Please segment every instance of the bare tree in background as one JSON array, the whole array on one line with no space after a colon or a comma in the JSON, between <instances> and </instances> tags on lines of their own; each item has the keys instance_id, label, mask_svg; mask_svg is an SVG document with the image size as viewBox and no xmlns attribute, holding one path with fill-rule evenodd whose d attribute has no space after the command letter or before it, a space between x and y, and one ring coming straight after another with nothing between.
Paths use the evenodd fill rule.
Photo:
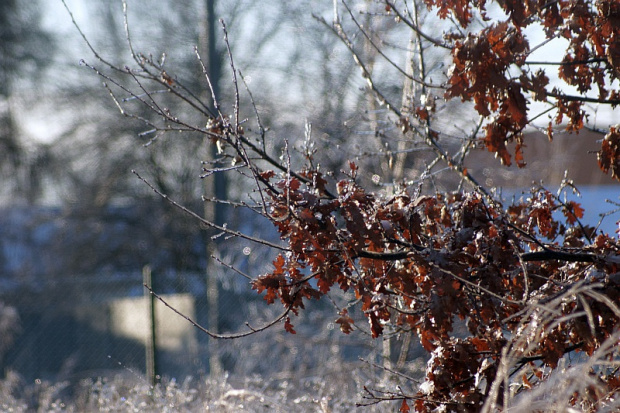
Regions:
<instances>
[{"instance_id":1,"label":"bare tree in background","mask_svg":"<svg viewBox=\"0 0 620 413\"><path fill-rule=\"evenodd\" d=\"M6 353L10 348L14 341L16 336L21 330L20 319L18 312L15 308L0 302L0 365L4 365L4 358ZM3 376L5 373L3 370Z\"/></svg>"},{"instance_id":2,"label":"bare tree in background","mask_svg":"<svg viewBox=\"0 0 620 413\"><path fill-rule=\"evenodd\" d=\"M42 171L46 162L45 148L28 151L24 146L22 133L16 125L15 102L25 94L30 95L38 92L34 86L40 78L44 68L49 64L54 44L50 36L41 29L38 23L40 19L39 6L37 2L26 4L11 0L0 3L0 77L0 170L9 184L3 186L10 191L1 195L6 196L19 197L30 204L34 203L40 195L41 189Z\"/></svg>"}]
</instances>

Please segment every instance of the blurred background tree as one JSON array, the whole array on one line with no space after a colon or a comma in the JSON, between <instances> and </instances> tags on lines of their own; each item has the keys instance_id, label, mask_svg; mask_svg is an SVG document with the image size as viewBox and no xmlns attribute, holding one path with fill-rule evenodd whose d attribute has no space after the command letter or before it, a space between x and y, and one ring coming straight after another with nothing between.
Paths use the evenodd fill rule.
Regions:
<instances>
[{"instance_id":1,"label":"blurred background tree","mask_svg":"<svg viewBox=\"0 0 620 413\"><path fill-rule=\"evenodd\" d=\"M53 53L54 43L51 35L40 27L41 14L39 2L24 3L13 0L7 0L0 3L0 88L0 168L5 184L2 189L2 195L20 199L30 204L34 203L39 196L41 189L42 171L47 155L44 148L33 148L23 135L18 119L19 105L25 101L32 102L31 93L35 91L39 82L45 82L41 72L50 64Z\"/></svg>"},{"instance_id":2,"label":"blurred background tree","mask_svg":"<svg viewBox=\"0 0 620 413\"><path fill-rule=\"evenodd\" d=\"M3 174L2 205L6 212L2 227L2 253L4 293L22 314L24 336L30 333L37 312L68 310L75 303L64 300L70 282L77 301L91 299L91 289L79 290L80 281L116 280L113 274L140 274L143 266L149 263L155 273L178 273L172 292L196 289L192 280L179 274L206 272L207 254L259 268L268 267L270 260L255 249L249 256L239 250L205 250L213 234L154 195L130 171L136 168L160 191L198 212L204 209L201 197L210 198L212 176L201 180L201 168L210 166L216 154L209 153L200 134L185 133L170 137L152 134L142 124L119 118L117 108L110 104L110 96L97 77L84 78L84 68L78 62L92 55L60 4L8 2L2 2L1 114L2 146L0 168ZM365 151L368 130L360 130L358 142L346 138L351 128L340 119L353 119L367 98L354 66L337 38L312 16L331 16L333 2L271 2L263 4L245 0L224 3L197 0L181 3L135 0L128 4L129 29L136 52L159 59L165 55L165 65L175 69L173 75L191 90L205 90L193 46L198 46L206 63L215 62L208 71L219 88L219 98L230 105L235 95L219 17L227 23L231 50L261 114L266 133L265 148L277 158L284 139L291 142L293 158L303 159L306 144L328 149L324 167L337 170L346 163L345 153ZM121 1L67 2L92 46L110 62L121 65L130 60ZM234 303L218 302L217 289L203 284L202 291L210 291L211 310L197 313L206 326L232 328L218 317L217 307L229 314ZM211 349L211 364L217 363L220 355L230 361L233 347L260 347L246 342ZM209 268L213 280L230 288L237 283L222 277L222 268ZM237 181L228 183L228 191L235 195L248 193L249 187ZM153 123L159 119L150 111L144 110L138 114ZM172 112L180 110L179 102L171 98L166 103ZM251 104L245 101L242 110L250 114ZM315 339L328 346L325 334ZM215 5L209 20L208 5ZM208 102L211 94L206 91L203 100ZM246 314L261 315L255 308ZM214 47L215 59L207 58ZM240 364L256 365L248 359ZM228 218L236 220L233 209ZM199 307L206 310L205 298Z\"/></svg>"}]
</instances>

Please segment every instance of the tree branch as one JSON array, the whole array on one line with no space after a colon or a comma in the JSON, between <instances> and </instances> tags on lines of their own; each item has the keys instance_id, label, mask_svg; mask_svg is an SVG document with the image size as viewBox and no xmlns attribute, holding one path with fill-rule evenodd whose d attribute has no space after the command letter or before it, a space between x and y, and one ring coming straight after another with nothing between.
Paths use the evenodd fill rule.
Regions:
<instances>
[{"instance_id":1,"label":"tree branch","mask_svg":"<svg viewBox=\"0 0 620 413\"><path fill-rule=\"evenodd\" d=\"M601 260L597 255L588 253L574 253L549 250L524 253L521 256L523 261L543 261L556 260L570 262L595 262Z\"/></svg>"}]
</instances>

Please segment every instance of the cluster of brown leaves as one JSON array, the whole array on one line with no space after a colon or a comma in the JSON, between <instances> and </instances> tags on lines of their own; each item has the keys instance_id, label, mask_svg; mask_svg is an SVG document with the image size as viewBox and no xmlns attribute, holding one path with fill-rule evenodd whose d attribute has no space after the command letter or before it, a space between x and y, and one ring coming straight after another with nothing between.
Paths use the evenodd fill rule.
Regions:
<instances>
[{"instance_id":1,"label":"cluster of brown leaves","mask_svg":"<svg viewBox=\"0 0 620 413\"><path fill-rule=\"evenodd\" d=\"M479 411L489 399L502 406L502 387L521 386L512 392L524 392L542 383L567 355L579 353L591 356L616 334L620 317L620 245L616 239L580 224L584 211L577 202L564 202L544 189L533 190L528 199L505 208L489 198L485 191L413 197L405 191L386 199L369 192L356 182L357 166L351 162L349 178L336 183L337 196L326 190L327 182L317 169L279 175L269 170L259 176L266 189L268 216L288 246L273 262L274 269L256 279L252 285L270 304L278 301L295 315L304 308L304 300L319 299L335 288L352 293L369 325L357 325L349 312L354 306L340 309L336 322L346 335L356 329L367 329L373 337L404 332L415 334L430 355L424 385L412 393L400 393L401 411L408 411L410 402L419 412L441 408L462 411ZM526 166L523 158L524 130L531 122L528 106L529 99L553 105L557 125L567 119L566 129L578 132L585 124L584 102L593 101L617 106L619 93L610 87L620 76L620 3L612 0L506 0L495 2L505 11L506 19L483 25L479 32L471 28L476 15L489 22L485 9L491 0L424 0L429 9L435 7L440 18L451 19L457 28L444 36L444 44L451 48L452 65L448 73L445 97L470 102L484 119L482 142L507 165ZM562 61L554 62L561 80L582 95L573 96L550 84L546 71L528 60L533 50L523 30L534 23L542 26L548 39L564 39L568 45ZM613 127L604 139L599 157L601 169L619 179L620 133ZM593 370L604 392L586 396L594 404L620 390L619 370ZM434 109L430 106L416 109L419 120L427 121ZM585 395L575 394L570 403L583 405ZM406 117L399 120L404 134L410 130ZM285 318L285 329L294 334L291 318ZM497 386L499 373L512 381ZM599 97L585 97L596 87ZM551 140L554 131L550 121L547 131ZM509 149L511 142L516 145L513 154ZM467 333L454 334L457 327Z\"/></svg>"},{"instance_id":2,"label":"cluster of brown leaves","mask_svg":"<svg viewBox=\"0 0 620 413\"><path fill-rule=\"evenodd\" d=\"M617 127L611 127L609 132L605 137L602 144L602 147L598 154L599 166L605 172L611 171L612 177L620 180L620 132Z\"/></svg>"},{"instance_id":3,"label":"cluster of brown leaves","mask_svg":"<svg viewBox=\"0 0 620 413\"><path fill-rule=\"evenodd\" d=\"M479 411L490 399L503 406L501 386L517 393L536 387L570 354L580 353L591 356L615 336L620 318L620 245L616 239L580 224L584 211L577 202L564 202L544 189L533 190L529 198L506 208L488 198L486 191L413 197L405 191L387 199L367 191L354 180L358 168L352 163L349 178L337 183L337 196L326 195L326 182L317 170L306 170L295 177L266 172L260 176L266 181L271 220L289 247L273 262L274 270L259 277L252 285L270 304L278 300L296 315L304 306L304 300L321 298L334 288L352 292L369 326L356 325L348 307L340 310L336 322L344 333L367 328L373 337L402 332L414 333L430 355L424 385L410 394L400 393L401 411L431 411L438 408L462 411ZM447 77L445 97L470 102L484 119L482 142L507 165L523 166L524 129L531 124L528 102L533 100L550 104L555 110L555 124L568 120L565 129L578 132L585 124L584 102L620 104L618 92L610 87L620 78L620 3L613 0L505 0L496 2L508 17L473 30L472 20L490 21L486 9L491 0L424 0L427 6L455 24L455 29L444 35L444 45L451 48L452 64ZM567 47L561 62L553 62L561 79L581 95L573 96L550 84L545 66L528 61L533 49L523 30L534 23L542 27L548 39L564 39ZM619 371L601 368L593 372L604 391L586 395L575 393L570 403L583 406L586 397L591 406L620 390ZM601 169L620 180L620 135L617 128L610 128L598 156ZM433 108L417 108L416 116L426 122ZM403 132L408 133L407 118L400 119ZM291 320L287 318L285 328L294 333ZM512 378L498 386L498 376ZM546 131L552 140L552 120ZM597 88L598 97L585 97ZM467 332L455 336L457 326ZM388 1L388 13L394 9ZM509 143L515 144L512 154Z\"/></svg>"},{"instance_id":4,"label":"cluster of brown leaves","mask_svg":"<svg viewBox=\"0 0 620 413\"><path fill-rule=\"evenodd\" d=\"M203 219L150 186L166 199L212 228L284 251L273 260L273 269L255 279L251 285L270 304L281 303L287 310L264 329L282 319L286 332L295 333L291 317L302 311L307 300L320 299L336 288L352 294L352 304L338 310L336 322L345 334L364 328L374 337L401 332L415 334L430 355L424 384L410 393L398 393L402 411L409 411L411 401L417 410L479 411L489 399L502 408L501 394L525 392L541 383L568 356L577 352L592 356L615 339L611 350L603 356L617 365L620 305L620 244L617 239L579 224L584 211L577 202L564 202L546 190L535 189L527 200L504 208L437 144L438 132L430 128L430 117L436 111L433 97L413 112L428 125L424 141L437 156L477 190L470 192L415 197L405 190L387 199L367 191L356 180L358 167L351 162L348 178L337 182L335 196L317 166L299 171L281 163L245 135L237 117L239 109L238 94L233 119L204 110L177 80L152 61L136 59L140 71L118 69L98 57L103 64L134 79L141 90L136 94L93 67L98 74L132 96L168 123L157 131L190 130L208 135L222 156L234 160L232 168L221 168L208 174L243 169L261 197L260 210L277 229L286 246L273 244ZM567 130L577 131L584 126L584 102L620 104L620 93L610 87L620 78L620 3L616 0L422 0L442 18L452 20L456 27L433 45L451 48L452 64L445 87L445 97L471 102L483 119L484 145L507 165L513 162L508 143L515 142L514 157L519 167L523 165L524 128L531 123L527 94L556 108L555 123L568 119ZM562 61L556 63L562 80L582 94L574 97L551 85L545 70L528 61L533 49L523 30L534 23L542 26L548 39L564 39L568 45ZM211 120L204 126L193 126L157 105L155 96L143 97L142 77L152 80ZM602 391L584 395L575 392L570 402L577 405L600 403L620 392L620 369L591 369ZM620 180L620 132L616 126L607 133L598 156L601 169ZM508 17L490 24L485 7L495 2ZM406 115L395 112L403 134L415 130ZM350 313L357 304L369 325L358 325ZM472 29L474 18L483 23L480 31ZM597 87L598 98L583 96ZM397 11L388 0L385 12ZM149 120L121 111L152 126ZM373 91L370 73L362 66ZM550 122L547 133L551 139L554 131ZM256 161L275 169L263 170ZM119 109L121 103L108 88ZM466 333L453 334L458 327Z\"/></svg>"},{"instance_id":5,"label":"cluster of brown leaves","mask_svg":"<svg viewBox=\"0 0 620 413\"><path fill-rule=\"evenodd\" d=\"M613 302L620 302L620 264L615 259L620 249L617 240L578 225L584 211L576 202L562 203L557 197L542 189L533 192L529 199L504 210L500 205L489 205L477 193L412 197L404 193L386 200L367 192L352 179L337 182L338 195L333 198L323 196L320 189L291 177L277 178L272 172L267 175L279 192L269 191L272 221L290 248L273 262L274 270L256 279L254 286L270 304L277 300L296 313L304 307L303 299L319 299L335 287L354 293L366 318L372 337L381 336L386 330L414 332L426 350L433 354L427 370L425 391L410 396L419 410L427 411L444 404L458 403L465 410L477 411L487 396L501 360L502 350L511 340L529 334L522 329L529 324L537 322L538 312L530 310L566 292L575 283L596 284L597 292ZM567 293L554 319L565 318L563 322L547 326L516 348L520 358L518 370L527 366L537 372L543 364L553 369L568 352L579 351L591 354L613 333L620 320L609 306L594 296ZM525 251L541 248L540 239L548 241L554 250L561 250L568 254L578 247L581 254L592 253L592 262L565 262L554 259L539 261L529 260ZM336 321L345 334L364 326L356 326L345 308ZM453 333L456 322L466 326L468 336L456 339ZM617 373L600 378L615 391L618 381ZM523 390L537 378L525 377ZM315 170L305 176L319 175ZM287 331L293 327L287 319ZM581 311L588 315L573 316Z\"/></svg>"},{"instance_id":6,"label":"cluster of brown leaves","mask_svg":"<svg viewBox=\"0 0 620 413\"><path fill-rule=\"evenodd\" d=\"M458 97L465 101L472 101L479 114L490 119L485 126L484 146L498 156L505 165L511 165L511 155L505 144L516 141L515 158L520 167L525 165L522 155L523 128L530 123L526 96L530 94L532 99L554 105L556 109L555 123L560 124L567 118L566 130L579 131L584 125L585 112L582 105L586 102L596 102L615 106L620 103L618 90L610 88L614 81L620 79L620 3L614 0L560 0L556 1L536 0L506 0L497 3L508 16L505 20L491 24L481 30L467 33L476 12L484 19L489 19L485 10L492 1L452 0L424 0L429 8L436 7L441 18L452 17L459 30L446 35L446 40L452 47L453 64L450 70L446 98ZM544 28L547 39L564 39L568 44L561 62L549 62L557 65L559 78L581 94L577 96L564 93L557 85L552 89L544 69L534 70L528 61L531 51L529 40L523 35L523 30L534 23ZM518 68L521 73L519 77L509 74L510 68ZM614 154L603 146L604 157L610 157ZM585 95L596 91L598 96L594 98ZM548 130L551 139L552 130L550 121Z\"/></svg>"}]
</instances>

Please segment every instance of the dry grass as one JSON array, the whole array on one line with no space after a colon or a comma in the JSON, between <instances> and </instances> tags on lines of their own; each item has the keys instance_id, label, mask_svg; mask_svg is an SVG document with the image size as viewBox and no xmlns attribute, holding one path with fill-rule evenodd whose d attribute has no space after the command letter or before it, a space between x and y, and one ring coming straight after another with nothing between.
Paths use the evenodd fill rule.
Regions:
<instances>
[{"instance_id":1,"label":"dry grass","mask_svg":"<svg viewBox=\"0 0 620 413\"><path fill-rule=\"evenodd\" d=\"M482 412L494 412L498 411L521 412L543 411L548 412L576 412L585 411L614 412L620 410L620 402L616 394L609 391L599 377L611 374L616 375L619 367L619 357L620 330L608 337L592 355L588 356L582 352L570 352L563 357L556 369L551 370L539 361L523 364L524 357L530 355L539 343L557 327L574 318L583 317L587 319L591 329L596 329L595 321L587 308L564 316L561 310L566 303L576 300L585 303L584 297L594 298L605 304L615 316L620 317L620 310L617 305L597 292L598 284L579 282L572 285L563 292L552 299L543 301L533 301L522 318L520 329L509 341L503 350L501 363Z\"/></svg>"}]
</instances>

